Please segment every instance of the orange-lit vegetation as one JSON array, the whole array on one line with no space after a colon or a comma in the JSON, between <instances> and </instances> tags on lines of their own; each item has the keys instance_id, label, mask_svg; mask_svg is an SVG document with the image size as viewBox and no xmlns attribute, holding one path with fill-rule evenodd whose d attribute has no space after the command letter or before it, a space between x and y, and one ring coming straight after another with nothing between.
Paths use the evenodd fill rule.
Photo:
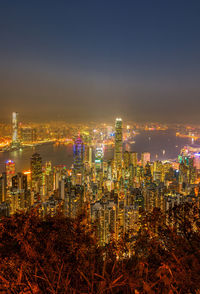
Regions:
<instances>
[{"instance_id":1,"label":"orange-lit vegetation","mask_svg":"<svg viewBox=\"0 0 200 294\"><path fill-rule=\"evenodd\" d=\"M20 213L8 218L3 218L0 222L0 293L7 293L199 293L200 285L200 217L199 209L191 204L184 204L171 210L167 216L167 223L164 216L157 208L151 213L141 215L141 228L137 235L130 233L124 236L117 242L113 241L103 248L99 247L95 239L93 230L87 224L87 216L83 213L74 220L67 218L59 213L54 217L48 217L44 220L40 218L35 210L25 214Z\"/></svg>"}]
</instances>

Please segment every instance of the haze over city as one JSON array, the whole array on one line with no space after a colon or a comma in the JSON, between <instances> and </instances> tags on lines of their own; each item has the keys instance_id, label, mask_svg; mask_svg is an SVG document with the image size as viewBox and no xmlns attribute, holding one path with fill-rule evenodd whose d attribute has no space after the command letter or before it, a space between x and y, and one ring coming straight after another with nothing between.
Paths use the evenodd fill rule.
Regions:
<instances>
[{"instance_id":1,"label":"haze over city","mask_svg":"<svg viewBox=\"0 0 200 294\"><path fill-rule=\"evenodd\" d=\"M0 221L0 293L66 294L75 293L106 294L145 294L200 293L200 89L200 1L156 0L79 0L75 1L65 0L1 0L0 5Z\"/></svg>"},{"instance_id":2,"label":"haze over city","mask_svg":"<svg viewBox=\"0 0 200 294\"><path fill-rule=\"evenodd\" d=\"M199 36L200 18L200 5L199 1L75 1L59 1L59 5L53 1L25 1L0 1L0 34L1 38L0 57L0 96L2 103L0 111L1 120L9 121L12 111L18 111L25 120L43 121L51 119L73 121L107 120L111 121L118 115L125 118L138 121L189 122L199 123L200 69L199 63L200 53L200 40Z\"/></svg>"}]
</instances>

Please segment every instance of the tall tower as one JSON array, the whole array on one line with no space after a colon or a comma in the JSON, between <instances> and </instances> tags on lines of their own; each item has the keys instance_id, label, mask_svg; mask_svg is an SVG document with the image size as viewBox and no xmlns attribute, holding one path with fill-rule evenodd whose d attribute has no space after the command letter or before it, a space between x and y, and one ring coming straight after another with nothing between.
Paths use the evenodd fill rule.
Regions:
<instances>
[{"instance_id":1,"label":"tall tower","mask_svg":"<svg viewBox=\"0 0 200 294\"><path fill-rule=\"evenodd\" d=\"M102 169L102 165L104 153L103 150L103 146L98 146L100 147L96 147L95 156L95 164L96 170L98 170Z\"/></svg>"},{"instance_id":2,"label":"tall tower","mask_svg":"<svg viewBox=\"0 0 200 294\"><path fill-rule=\"evenodd\" d=\"M17 112L13 112L12 115L12 146L14 147L18 147L19 145L18 130L18 114Z\"/></svg>"},{"instance_id":3,"label":"tall tower","mask_svg":"<svg viewBox=\"0 0 200 294\"><path fill-rule=\"evenodd\" d=\"M141 163L143 167L144 168L149 161L150 163L150 153L148 152L144 152L142 153L141 154Z\"/></svg>"},{"instance_id":4,"label":"tall tower","mask_svg":"<svg viewBox=\"0 0 200 294\"><path fill-rule=\"evenodd\" d=\"M123 145L122 130L122 120L121 118L117 118L115 124L115 145L114 158L117 170L118 169L120 169L122 165L122 150Z\"/></svg>"},{"instance_id":5,"label":"tall tower","mask_svg":"<svg viewBox=\"0 0 200 294\"><path fill-rule=\"evenodd\" d=\"M91 145L89 148L89 166L92 167L92 156L93 150Z\"/></svg>"},{"instance_id":6,"label":"tall tower","mask_svg":"<svg viewBox=\"0 0 200 294\"><path fill-rule=\"evenodd\" d=\"M136 167L137 167L138 158L138 154L135 152L131 152L130 157L131 155L131 162L135 168Z\"/></svg>"},{"instance_id":7,"label":"tall tower","mask_svg":"<svg viewBox=\"0 0 200 294\"><path fill-rule=\"evenodd\" d=\"M42 185L42 159L39 153L34 153L31 158L31 164L30 162L31 168L31 175L32 187L36 192L40 192L40 188Z\"/></svg>"},{"instance_id":8,"label":"tall tower","mask_svg":"<svg viewBox=\"0 0 200 294\"><path fill-rule=\"evenodd\" d=\"M6 202L7 190L7 177L6 172L3 172L1 177L0 178L0 203L4 202L5 200Z\"/></svg>"},{"instance_id":9,"label":"tall tower","mask_svg":"<svg viewBox=\"0 0 200 294\"><path fill-rule=\"evenodd\" d=\"M7 160L6 163L6 170L7 182L7 186L10 187L12 186L12 178L15 174L15 163L11 160Z\"/></svg>"},{"instance_id":10,"label":"tall tower","mask_svg":"<svg viewBox=\"0 0 200 294\"><path fill-rule=\"evenodd\" d=\"M85 149L84 144L79 135L78 138L75 140L73 148L74 165L74 169L75 181L77 184L82 184L83 175L84 167L84 163L83 165L84 159L84 153Z\"/></svg>"},{"instance_id":11,"label":"tall tower","mask_svg":"<svg viewBox=\"0 0 200 294\"><path fill-rule=\"evenodd\" d=\"M28 184L27 183L27 175L20 172L18 173L16 174L18 175L13 176L12 179L12 188L20 190L20 191L23 190L27 191Z\"/></svg>"}]
</instances>

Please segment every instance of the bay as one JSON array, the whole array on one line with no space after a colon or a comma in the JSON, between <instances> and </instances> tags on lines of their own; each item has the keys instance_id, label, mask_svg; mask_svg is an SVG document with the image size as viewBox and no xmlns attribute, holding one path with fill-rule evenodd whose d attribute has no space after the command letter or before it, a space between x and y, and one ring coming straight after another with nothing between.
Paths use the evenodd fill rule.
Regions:
<instances>
[{"instance_id":1,"label":"bay","mask_svg":"<svg viewBox=\"0 0 200 294\"><path fill-rule=\"evenodd\" d=\"M191 139L187 138L176 137L175 130L167 130L165 131L142 131L132 139L124 143L124 150L134 151L138 152L140 160L140 152L150 152L152 161L157 159L161 160L172 159L176 159L180 151L185 145L192 145ZM10 159L14 161L16 165L16 170L17 172L26 170L30 169L30 159L33 153L36 152L40 154L42 158L44 163L47 161L51 161L53 166L61 164L66 165L69 169L73 162L73 145L56 145L52 143L48 143L46 144L40 145L33 148L27 147L21 150L14 151L0 152L0 172L5 171L5 164L8 159ZM113 157L113 151L109 148L105 148L105 159L109 159Z\"/></svg>"}]
</instances>

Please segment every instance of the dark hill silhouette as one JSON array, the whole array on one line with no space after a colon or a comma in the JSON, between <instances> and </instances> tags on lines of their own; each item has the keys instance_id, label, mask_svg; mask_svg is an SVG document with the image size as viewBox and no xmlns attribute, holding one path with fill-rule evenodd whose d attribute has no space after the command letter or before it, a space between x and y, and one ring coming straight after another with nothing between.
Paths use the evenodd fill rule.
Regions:
<instances>
[{"instance_id":1,"label":"dark hill silhouette","mask_svg":"<svg viewBox=\"0 0 200 294\"><path fill-rule=\"evenodd\" d=\"M59 213L53 217L40 218L35 210L25 213L19 213L9 218L3 218L0 222L0 292L5 293L108 293L200 293L200 218L199 208L192 204L186 204L175 207L166 215L156 208L152 213L143 213L141 217L141 224L139 232L130 232L117 241L114 240L104 247L100 247L95 237L94 229L89 226L84 212L75 219L70 219Z\"/></svg>"}]
</instances>

